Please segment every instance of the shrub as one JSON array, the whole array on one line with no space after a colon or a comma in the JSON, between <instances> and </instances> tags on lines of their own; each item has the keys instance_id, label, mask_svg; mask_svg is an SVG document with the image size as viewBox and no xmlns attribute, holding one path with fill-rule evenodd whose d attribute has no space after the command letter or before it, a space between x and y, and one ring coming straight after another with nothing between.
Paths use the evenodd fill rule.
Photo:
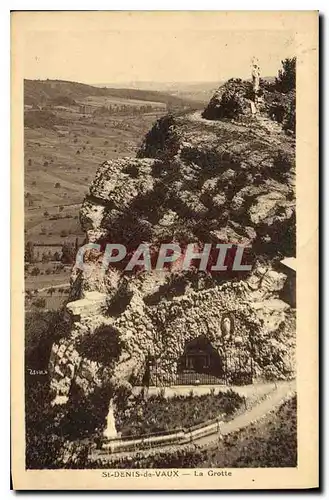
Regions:
<instances>
[{"instance_id":1,"label":"shrub","mask_svg":"<svg viewBox=\"0 0 329 500\"><path fill-rule=\"evenodd\" d=\"M38 276L40 274L40 270L36 265L31 271L31 276Z\"/></svg>"},{"instance_id":2,"label":"shrub","mask_svg":"<svg viewBox=\"0 0 329 500\"><path fill-rule=\"evenodd\" d=\"M294 159L291 154L289 154L285 151L281 149L282 150L279 150L274 158L273 173L273 177L279 179L277 180L282 181L286 180L287 176L291 170L293 166L294 162Z\"/></svg>"},{"instance_id":3,"label":"shrub","mask_svg":"<svg viewBox=\"0 0 329 500\"><path fill-rule=\"evenodd\" d=\"M282 69L279 70L278 75L275 82L275 88L279 91L285 93L295 90L296 84L296 57L291 58L286 58L285 60L281 61L282 65Z\"/></svg>"},{"instance_id":4,"label":"shrub","mask_svg":"<svg viewBox=\"0 0 329 500\"><path fill-rule=\"evenodd\" d=\"M32 305L39 308L44 308L46 304L46 302L45 298L41 297L37 299L32 302Z\"/></svg>"},{"instance_id":5,"label":"shrub","mask_svg":"<svg viewBox=\"0 0 329 500\"><path fill-rule=\"evenodd\" d=\"M55 130L55 126L62 125L66 125L66 121L57 115L49 111L45 110L29 110L24 113L24 126L31 128L44 128L52 130ZM35 143L40 146L41 146L41 143Z\"/></svg>"},{"instance_id":6,"label":"shrub","mask_svg":"<svg viewBox=\"0 0 329 500\"><path fill-rule=\"evenodd\" d=\"M217 394L207 394L199 396L195 396L192 390L188 396L176 396L166 399L164 389L158 395L149 397L146 402L140 395L130 401L130 405L126 411L119 411L117 415L117 428L125 435L134 435L147 434L172 430L177 430L183 428L187 429L194 426L205 422L217 418L219 414L223 414L229 417L243 404L243 398L233 391L221 392Z\"/></svg>"},{"instance_id":7,"label":"shrub","mask_svg":"<svg viewBox=\"0 0 329 500\"><path fill-rule=\"evenodd\" d=\"M58 182L55 183L55 188L58 188L56 189L61 188L61 184Z\"/></svg>"},{"instance_id":8,"label":"shrub","mask_svg":"<svg viewBox=\"0 0 329 500\"><path fill-rule=\"evenodd\" d=\"M78 348L79 351L82 356L107 366L112 366L119 358L122 350L122 346L119 333L117 329L111 326L104 325L97 328L92 335L87 337L82 340Z\"/></svg>"}]
</instances>

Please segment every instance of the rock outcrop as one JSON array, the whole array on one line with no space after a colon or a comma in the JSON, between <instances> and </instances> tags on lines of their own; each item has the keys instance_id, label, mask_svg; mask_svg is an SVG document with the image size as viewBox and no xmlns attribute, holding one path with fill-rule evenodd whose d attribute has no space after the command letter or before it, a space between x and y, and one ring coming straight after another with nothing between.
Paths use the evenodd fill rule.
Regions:
<instances>
[{"instance_id":1,"label":"rock outcrop","mask_svg":"<svg viewBox=\"0 0 329 500\"><path fill-rule=\"evenodd\" d=\"M252 359L254 376L288 378L294 374L294 310L280 296L288 277L276 266L281 258L295 255L295 189L294 140L280 131L271 131L261 120L239 123L228 121L208 121L197 112L189 115L161 118L147 135L136 158L126 158L108 161L100 166L80 212L80 221L89 243L100 243L101 249L86 252L84 269L74 268L72 274L72 300L66 307L71 323L71 335L53 346L50 362L51 386L55 403L66 403L74 385L86 396L103 387L106 397L114 398L134 384L142 384L148 362L153 359L151 377L160 384L172 383L176 375L178 361L188 342L199 337L206 337L223 357L226 381L233 381L237 363L248 365ZM122 270L126 261L103 272L102 261L106 242L122 243L132 251L141 243L148 242L156 248L163 242L233 243L248 246L254 259L253 271L240 274L223 273L215 277L204 272L171 273L167 271L126 273ZM222 321L229 317L233 327L229 338L223 334Z\"/></svg>"}]
</instances>

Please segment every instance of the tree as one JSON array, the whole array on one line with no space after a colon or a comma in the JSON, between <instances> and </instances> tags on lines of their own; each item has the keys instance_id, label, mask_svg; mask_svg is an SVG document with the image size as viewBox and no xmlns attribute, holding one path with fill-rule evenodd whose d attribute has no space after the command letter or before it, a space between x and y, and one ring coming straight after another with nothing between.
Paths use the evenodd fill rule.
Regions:
<instances>
[{"instance_id":1,"label":"tree","mask_svg":"<svg viewBox=\"0 0 329 500\"><path fill-rule=\"evenodd\" d=\"M47 254L45 253L47 252L43 252L42 257L42 261L43 263L47 263L49 260L49 258Z\"/></svg>"},{"instance_id":2,"label":"tree","mask_svg":"<svg viewBox=\"0 0 329 500\"><path fill-rule=\"evenodd\" d=\"M279 70L278 75L276 79L275 85L278 91L285 93L295 89L296 85L296 57L291 58L287 58L282 61L282 69Z\"/></svg>"},{"instance_id":3,"label":"tree","mask_svg":"<svg viewBox=\"0 0 329 500\"><path fill-rule=\"evenodd\" d=\"M35 262L34 246L33 242L29 241L28 240L25 246L25 261L28 262L32 263Z\"/></svg>"},{"instance_id":4,"label":"tree","mask_svg":"<svg viewBox=\"0 0 329 500\"><path fill-rule=\"evenodd\" d=\"M53 260L58 261L62 260L61 259L60 253L57 251L56 251L53 256Z\"/></svg>"},{"instance_id":5,"label":"tree","mask_svg":"<svg viewBox=\"0 0 329 500\"><path fill-rule=\"evenodd\" d=\"M38 276L40 274L40 270L36 265L32 270L31 272L31 276Z\"/></svg>"},{"instance_id":6,"label":"tree","mask_svg":"<svg viewBox=\"0 0 329 500\"><path fill-rule=\"evenodd\" d=\"M64 264L71 264L74 262L75 256L75 252L73 244L69 243L70 242L65 242L62 247L62 253L61 262Z\"/></svg>"}]
</instances>

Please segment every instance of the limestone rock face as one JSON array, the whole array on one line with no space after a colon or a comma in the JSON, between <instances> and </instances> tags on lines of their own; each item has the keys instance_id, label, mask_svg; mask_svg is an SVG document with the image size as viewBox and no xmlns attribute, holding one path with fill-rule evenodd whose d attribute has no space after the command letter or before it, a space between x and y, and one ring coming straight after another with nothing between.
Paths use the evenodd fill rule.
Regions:
<instances>
[{"instance_id":1,"label":"limestone rock face","mask_svg":"<svg viewBox=\"0 0 329 500\"><path fill-rule=\"evenodd\" d=\"M253 91L251 82L243 81L240 79L231 79L216 91L205 110L204 109L203 117L211 120L226 118L235 118L242 115L251 115L253 108Z\"/></svg>"},{"instance_id":2,"label":"limestone rock face","mask_svg":"<svg viewBox=\"0 0 329 500\"><path fill-rule=\"evenodd\" d=\"M198 113L177 117L165 117L155 124L145 138L137 157L107 161L100 166L80 211L80 221L88 242L100 246L85 253L83 269L73 267L71 279L71 301L67 306L67 313L71 319L71 334L53 345L49 367L54 403L67 402L73 383L87 397L99 389L114 399L135 384L142 383L148 361L154 359L152 375L158 383L171 383L175 377L180 356L184 353L186 343L200 337L207 338L226 361L227 376L234 372L237 357L243 355L253 360L255 373L262 375L273 363L280 378L293 377L294 325L294 310L280 298L288 276L276 268L277 259L295 255L294 140L277 132L270 132L259 122L248 123L216 122L207 120ZM121 243L131 252L142 242L147 242L157 248L161 242L196 243L237 243L247 245L255 258L253 271L242 275L225 274L215 277L206 273L150 272L125 273L123 265L111 265L105 272L102 263L106 243ZM227 340L222 331L222 323L227 316L232 320L232 332ZM101 339L97 353L97 339L99 334ZM93 346L86 349L86 342Z\"/></svg>"}]
</instances>

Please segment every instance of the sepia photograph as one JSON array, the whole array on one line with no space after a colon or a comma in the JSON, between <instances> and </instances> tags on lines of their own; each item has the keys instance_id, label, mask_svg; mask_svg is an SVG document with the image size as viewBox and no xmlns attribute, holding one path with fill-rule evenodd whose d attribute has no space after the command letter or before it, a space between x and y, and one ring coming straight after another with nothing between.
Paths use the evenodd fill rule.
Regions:
<instances>
[{"instance_id":1,"label":"sepia photograph","mask_svg":"<svg viewBox=\"0 0 329 500\"><path fill-rule=\"evenodd\" d=\"M317 218L317 199L307 195L307 177L302 173L305 190L299 188L299 172L306 167L297 141L308 136L314 157L309 169L316 181L317 12L272 12L17 12L12 15L13 81L19 98L14 105L22 135L20 161L12 164L16 197L22 248L16 260L22 292L22 342L15 352L21 353L16 389L25 396L13 397L12 412L19 406L20 437L12 439L25 473L56 474L67 470L96 473L101 489L126 488L117 482L150 478L154 482L179 478L187 482L205 478L200 488L238 488L227 482L244 468L246 488L265 487L251 471L288 471L300 474L302 446L297 425L307 428L302 416L313 406L316 423L316 351L309 349L308 381L313 389L304 396L297 374L307 364L307 342L317 344L316 277L299 270L309 238L302 209ZM310 135L298 122L313 109L315 121ZM314 436L313 466L308 485L316 486L317 441ZM308 314L311 328L296 321L302 313ZM306 89L305 73L316 84ZM149 488L141 482L133 488ZM304 326L302 341L297 333ZM24 23L23 37L18 33Z\"/></svg>"}]
</instances>

